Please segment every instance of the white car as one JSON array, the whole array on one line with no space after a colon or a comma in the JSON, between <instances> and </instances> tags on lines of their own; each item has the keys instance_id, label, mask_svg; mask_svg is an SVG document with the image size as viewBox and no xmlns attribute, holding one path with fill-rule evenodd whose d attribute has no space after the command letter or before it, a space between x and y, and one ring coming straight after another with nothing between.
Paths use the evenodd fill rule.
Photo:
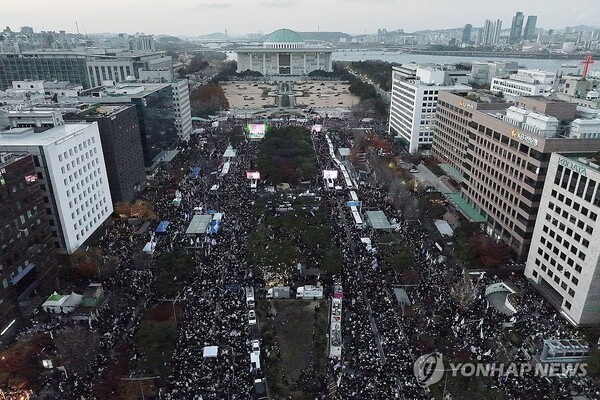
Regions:
<instances>
[{"instance_id":1,"label":"white car","mask_svg":"<svg viewBox=\"0 0 600 400\"><path fill-rule=\"evenodd\" d=\"M250 351L255 352L260 352L260 349L259 340L252 340L251 342L252 350Z\"/></svg>"},{"instance_id":2,"label":"white car","mask_svg":"<svg viewBox=\"0 0 600 400\"><path fill-rule=\"evenodd\" d=\"M248 317L250 325L251 324L255 324L257 323L256 314L254 310L250 310L248 313Z\"/></svg>"}]
</instances>

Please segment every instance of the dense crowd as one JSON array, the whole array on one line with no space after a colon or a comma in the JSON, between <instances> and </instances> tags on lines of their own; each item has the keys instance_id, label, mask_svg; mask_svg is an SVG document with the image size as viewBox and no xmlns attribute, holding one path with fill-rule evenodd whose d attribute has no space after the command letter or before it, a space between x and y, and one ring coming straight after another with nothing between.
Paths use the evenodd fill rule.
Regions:
<instances>
[{"instance_id":1,"label":"dense crowd","mask_svg":"<svg viewBox=\"0 0 600 400\"><path fill-rule=\"evenodd\" d=\"M259 143L240 143L228 174L221 177L214 173L228 143L224 134L212 138L213 148L200 150L196 143L181 146L181 153L169 167L158 171L155 180L167 183L162 189L147 189L140 195L152 204L159 220L170 221L166 232L158 235L153 229L142 235L134 234L135 228L117 221L99 241L106 254L119 254L120 261L114 273L103 285L110 294L109 305L94 328L102 339L98 354L85 374L57 374L47 385L56 398L93 398L93 384L114 354L114 343L123 338L132 337L139 323L140 313L150 304L157 303L152 286L155 279L150 268L135 262L135 256L147 241L156 242L153 259L182 247L195 259L193 277L176 299L182 304L182 315L177 319L178 339L172 362L173 371L159 397L166 399L246 399L252 397L253 381L261 373L251 368L249 356L251 335L243 289L256 283L247 261L247 241L256 221L250 211L258 195L249 188L245 172L253 169ZM575 338L580 334L565 323L522 281L515 280L523 294L519 312L509 317L490 306L483 295L484 286L497 281L496 277L481 276L472 287L473 297L469 304L461 304L452 289L461 283L463 270L455 263L441 257L430 232L419 221L403 221L401 213L389 205L387 188L366 182L353 188L365 207L384 210L387 216L396 220L400 244L413 250L419 278L417 284L404 287L415 308L411 314L399 306L389 279L379 268L379 257L360 241L366 236L375 244L381 234L369 228L356 227L346 205L349 190L324 190L319 177L313 177L311 190L323 196L332 220L331 235L342 254L343 264L340 277L344 290L343 353L341 361L332 361L327 373L329 378L338 383L337 395L345 399L431 399L429 390L420 386L413 372L414 360L422 354L459 348L459 353L446 356L489 362L497 359L499 342L504 341L503 323L510 321L516 334L526 339L522 345L505 351L513 362L524 362L524 348L539 348L544 338ZM490 388L504 392L507 399L567 399L573 393L585 393L592 399L600 396L588 379L552 380L527 375L520 377L501 377L487 381ZM224 216L218 233L191 238L184 232L197 210L214 210ZM305 125L309 130L313 123L322 123L329 132L339 132L338 145L350 146L351 129L362 125L357 119L314 121L283 120L279 125ZM313 144L321 170L335 168L323 132L312 132ZM374 133L385 135L385 124L370 121L367 127ZM203 357L206 346L219 346L217 357ZM181 204L175 208L172 203L174 190L180 194ZM229 129L240 120L221 124L218 132ZM192 178L188 172L201 165L201 175ZM215 183L219 184L219 190L208 190ZM320 398L328 398L324 386Z\"/></svg>"}]
</instances>

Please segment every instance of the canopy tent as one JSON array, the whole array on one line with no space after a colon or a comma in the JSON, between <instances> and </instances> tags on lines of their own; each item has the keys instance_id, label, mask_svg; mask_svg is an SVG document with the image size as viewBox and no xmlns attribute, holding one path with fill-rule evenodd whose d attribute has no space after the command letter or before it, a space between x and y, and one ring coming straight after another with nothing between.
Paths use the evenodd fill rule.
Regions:
<instances>
[{"instance_id":1,"label":"canopy tent","mask_svg":"<svg viewBox=\"0 0 600 400\"><path fill-rule=\"evenodd\" d=\"M366 217L368 222L371 227L376 230L391 230L392 226L385 215L383 211L366 211Z\"/></svg>"},{"instance_id":2,"label":"canopy tent","mask_svg":"<svg viewBox=\"0 0 600 400\"><path fill-rule=\"evenodd\" d=\"M195 179L199 177L200 176L201 168L202 167L197 166L193 168L189 175L190 178Z\"/></svg>"},{"instance_id":3,"label":"canopy tent","mask_svg":"<svg viewBox=\"0 0 600 400\"><path fill-rule=\"evenodd\" d=\"M42 308L45 312L54 313L70 313L77 307L81 304L82 300L82 296L73 292L69 295L61 295L55 292L42 304Z\"/></svg>"},{"instance_id":4,"label":"canopy tent","mask_svg":"<svg viewBox=\"0 0 600 400\"><path fill-rule=\"evenodd\" d=\"M203 349L203 358L212 358L217 357L218 353L218 346L205 346Z\"/></svg>"},{"instance_id":5,"label":"canopy tent","mask_svg":"<svg viewBox=\"0 0 600 400\"><path fill-rule=\"evenodd\" d=\"M202 214L204 215L195 215L189 225L185 233L191 235L206 234L208 231L208 229L213 219L213 215Z\"/></svg>"},{"instance_id":6,"label":"canopy tent","mask_svg":"<svg viewBox=\"0 0 600 400\"><path fill-rule=\"evenodd\" d=\"M156 229L156 233L165 233L169 224L169 221L161 221L157 228Z\"/></svg>"},{"instance_id":7,"label":"canopy tent","mask_svg":"<svg viewBox=\"0 0 600 400\"><path fill-rule=\"evenodd\" d=\"M162 162L169 163L179 154L180 150L163 150L151 161L156 162Z\"/></svg>"},{"instance_id":8,"label":"canopy tent","mask_svg":"<svg viewBox=\"0 0 600 400\"><path fill-rule=\"evenodd\" d=\"M149 254L153 254L156 244L156 242L150 241L148 242L147 242L143 249L143 252Z\"/></svg>"},{"instance_id":9,"label":"canopy tent","mask_svg":"<svg viewBox=\"0 0 600 400\"><path fill-rule=\"evenodd\" d=\"M228 174L228 173L230 169L230 165L231 165L229 161L228 161L224 163L220 172L219 177L221 178Z\"/></svg>"},{"instance_id":10,"label":"canopy tent","mask_svg":"<svg viewBox=\"0 0 600 400\"><path fill-rule=\"evenodd\" d=\"M232 159L236 156L237 152L236 148L235 150L231 145L229 146L228 146L223 155L223 158L228 160L228 161Z\"/></svg>"},{"instance_id":11,"label":"canopy tent","mask_svg":"<svg viewBox=\"0 0 600 400\"><path fill-rule=\"evenodd\" d=\"M443 220L435 220L434 223L437 229L443 237L444 236L452 236L454 233L447 221Z\"/></svg>"},{"instance_id":12,"label":"canopy tent","mask_svg":"<svg viewBox=\"0 0 600 400\"><path fill-rule=\"evenodd\" d=\"M210 224L209 233L212 234L216 234L218 231L220 227L222 218L222 214L221 213L218 213L214 214L213 219Z\"/></svg>"}]
</instances>

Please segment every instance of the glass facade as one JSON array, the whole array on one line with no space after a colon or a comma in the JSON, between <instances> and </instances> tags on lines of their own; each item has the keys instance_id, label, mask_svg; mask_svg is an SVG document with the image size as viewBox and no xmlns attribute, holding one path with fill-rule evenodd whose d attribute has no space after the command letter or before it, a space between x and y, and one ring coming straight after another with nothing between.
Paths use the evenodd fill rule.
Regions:
<instances>
[{"instance_id":1,"label":"glass facade","mask_svg":"<svg viewBox=\"0 0 600 400\"><path fill-rule=\"evenodd\" d=\"M89 84L88 71L86 65L86 56L77 54L51 54L6 53L0 55L0 89L4 89L12 87L12 81L29 79L34 80L50 80L67 81L73 84L80 84L89 89Z\"/></svg>"},{"instance_id":2,"label":"glass facade","mask_svg":"<svg viewBox=\"0 0 600 400\"><path fill-rule=\"evenodd\" d=\"M132 98L137 110L144 155L144 161L146 166L152 166L152 161L161 151L166 150L173 149L178 141L173 93L172 85L168 85L163 88L157 90L142 97L136 98Z\"/></svg>"}]
</instances>

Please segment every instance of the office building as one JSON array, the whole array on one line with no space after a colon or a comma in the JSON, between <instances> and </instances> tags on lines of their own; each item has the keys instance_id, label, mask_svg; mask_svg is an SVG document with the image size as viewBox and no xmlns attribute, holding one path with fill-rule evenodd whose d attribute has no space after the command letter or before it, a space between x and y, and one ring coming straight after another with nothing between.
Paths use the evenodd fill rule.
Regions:
<instances>
[{"instance_id":1,"label":"office building","mask_svg":"<svg viewBox=\"0 0 600 400\"><path fill-rule=\"evenodd\" d=\"M474 84L483 86L491 84L492 78L507 78L512 74L518 73L518 62L500 61L487 61L489 62L472 61L471 78L471 82Z\"/></svg>"},{"instance_id":2,"label":"office building","mask_svg":"<svg viewBox=\"0 0 600 400\"><path fill-rule=\"evenodd\" d=\"M471 42L471 36L472 28L472 24L466 24L463 30L462 35L462 44L465 45L469 45Z\"/></svg>"},{"instance_id":3,"label":"office building","mask_svg":"<svg viewBox=\"0 0 600 400\"><path fill-rule=\"evenodd\" d=\"M48 216L55 247L61 253L71 254L93 234L111 214L113 209L99 131L96 123L59 124L45 129L35 129L31 127L15 128L0 132L0 152L28 153L33 156L37 177L42 193L45 211Z\"/></svg>"},{"instance_id":4,"label":"office building","mask_svg":"<svg viewBox=\"0 0 600 400\"><path fill-rule=\"evenodd\" d=\"M509 39L509 44L513 44L517 43L521 40L522 36L523 24L524 20L524 16L522 12L517 12L515 16L513 17L511 27Z\"/></svg>"},{"instance_id":5,"label":"office building","mask_svg":"<svg viewBox=\"0 0 600 400\"><path fill-rule=\"evenodd\" d=\"M498 18L494 23L490 20L486 19L484 25L482 32L481 43L483 45L495 45L499 43L502 26L502 21Z\"/></svg>"},{"instance_id":6,"label":"office building","mask_svg":"<svg viewBox=\"0 0 600 400\"><path fill-rule=\"evenodd\" d=\"M173 92L173 102L175 114L175 123L177 131L177 135L180 140L188 140L192 131L192 127L190 99L190 93L187 79L179 79L177 80L173 80L171 84Z\"/></svg>"},{"instance_id":7,"label":"office building","mask_svg":"<svg viewBox=\"0 0 600 400\"><path fill-rule=\"evenodd\" d=\"M42 295L56 287L57 262L49 223L33 157L26 154L17 155L2 153L0 157L0 202L1 206L0 221L2 228L0 232L0 280L2 284L0 291L0 343L6 344L22 327L27 316L26 310L34 310L28 303L31 298L38 294Z\"/></svg>"},{"instance_id":8,"label":"office building","mask_svg":"<svg viewBox=\"0 0 600 400\"><path fill-rule=\"evenodd\" d=\"M0 53L0 90L4 90L12 87L12 81L36 80L57 81L66 81L72 84L79 84L86 88L90 87L86 63L87 59L85 54L65 51L61 52L39 52L5 53Z\"/></svg>"},{"instance_id":9,"label":"office building","mask_svg":"<svg viewBox=\"0 0 600 400\"><path fill-rule=\"evenodd\" d=\"M535 40L536 36L535 32L536 30L537 16L528 16L523 33L523 39L528 40Z\"/></svg>"},{"instance_id":10,"label":"office building","mask_svg":"<svg viewBox=\"0 0 600 400\"><path fill-rule=\"evenodd\" d=\"M325 47L313 47L306 45L303 39L294 31L287 29L279 29L268 36L261 47L245 47L237 49L237 72L242 72L248 70L260 72L263 76L304 76L316 70L332 71L332 55L333 49Z\"/></svg>"},{"instance_id":11,"label":"office building","mask_svg":"<svg viewBox=\"0 0 600 400\"><path fill-rule=\"evenodd\" d=\"M389 134L397 137L407 148L412 153L419 151L429 152L434 134L434 119L438 95L441 91L469 91L471 87L461 84L454 84L448 81L447 71L435 66L403 65L405 66L393 67L392 76L392 90L389 123Z\"/></svg>"},{"instance_id":12,"label":"office building","mask_svg":"<svg viewBox=\"0 0 600 400\"><path fill-rule=\"evenodd\" d=\"M501 94L509 100L512 100L519 96L532 96L548 94L557 89L557 78L555 72L550 72L538 70L533 70L519 69L516 74L512 74L509 78L493 78L491 84L490 90L497 94Z\"/></svg>"},{"instance_id":13,"label":"office building","mask_svg":"<svg viewBox=\"0 0 600 400\"><path fill-rule=\"evenodd\" d=\"M136 51L152 51L152 52L156 51L155 43L154 39L152 35L136 34L129 37L129 50Z\"/></svg>"},{"instance_id":14,"label":"office building","mask_svg":"<svg viewBox=\"0 0 600 400\"><path fill-rule=\"evenodd\" d=\"M588 153L578 154L553 153L549 161L546 181L539 206L539 213L533 234L531 248L527 260L525 275L544 296L561 311L566 318L576 325L597 325L600 321L600 248L600 179L600 153Z\"/></svg>"},{"instance_id":15,"label":"office building","mask_svg":"<svg viewBox=\"0 0 600 400\"><path fill-rule=\"evenodd\" d=\"M12 87L12 81L36 80L57 81L66 81L73 85L81 85L85 88L100 86L106 81L121 82L131 79L138 79L153 80L157 82L169 82L173 79L172 58L160 52L98 49L94 49L86 52L58 51L40 51L9 53L0 53L0 91Z\"/></svg>"},{"instance_id":16,"label":"office building","mask_svg":"<svg viewBox=\"0 0 600 400\"><path fill-rule=\"evenodd\" d=\"M146 177L141 139L136 109L135 105L106 105L98 104L77 114L64 115L66 120L84 120L88 122L96 122L98 126L111 196L113 202L132 202L136 197L136 191L145 181Z\"/></svg>"},{"instance_id":17,"label":"office building","mask_svg":"<svg viewBox=\"0 0 600 400\"><path fill-rule=\"evenodd\" d=\"M529 250L551 153L558 152L567 154L600 150L600 139L582 138L572 134L572 125L564 122L575 120L576 105L560 101L554 101L541 96L517 98L515 107L497 100L490 102L488 94L476 92L468 94L442 92L438 101L438 110L436 114L436 130L432 152L437 159L454 167L461 176L461 193L457 203L461 205L466 216L473 221L479 223L489 236L505 241L510 247L514 259L524 261Z\"/></svg>"},{"instance_id":18,"label":"office building","mask_svg":"<svg viewBox=\"0 0 600 400\"><path fill-rule=\"evenodd\" d=\"M148 52L128 51L122 50L116 51L105 50L92 54L88 54L86 63L89 76L89 87L96 87L104 84L105 81L111 81L117 83L132 80L143 79L149 81L153 79L157 82L169 82L173 79L172 60L171 56L166 56L161 52Z\"/></svg>"},{"instance_id":19,"label":"office building","mask_svg":"<svg viewBox=\"0 0 600 400\"><path fill-rule=\"evenodd\" d=\"M187 94L187 102L183 92L187 87L187 83L183 84L176 80L173 84L145 83L129 82L110 87L104 87L93 89L83 92L80 101L91 104L119 104L130 103L135 105L137 113L145 165L149 168L156 166L165 153L175 148L179 140L186 140L190 137L188 129L191 125L191 114L185 113L186 103L189 104L189 94Z\"/></svg>"}]
</instances>

